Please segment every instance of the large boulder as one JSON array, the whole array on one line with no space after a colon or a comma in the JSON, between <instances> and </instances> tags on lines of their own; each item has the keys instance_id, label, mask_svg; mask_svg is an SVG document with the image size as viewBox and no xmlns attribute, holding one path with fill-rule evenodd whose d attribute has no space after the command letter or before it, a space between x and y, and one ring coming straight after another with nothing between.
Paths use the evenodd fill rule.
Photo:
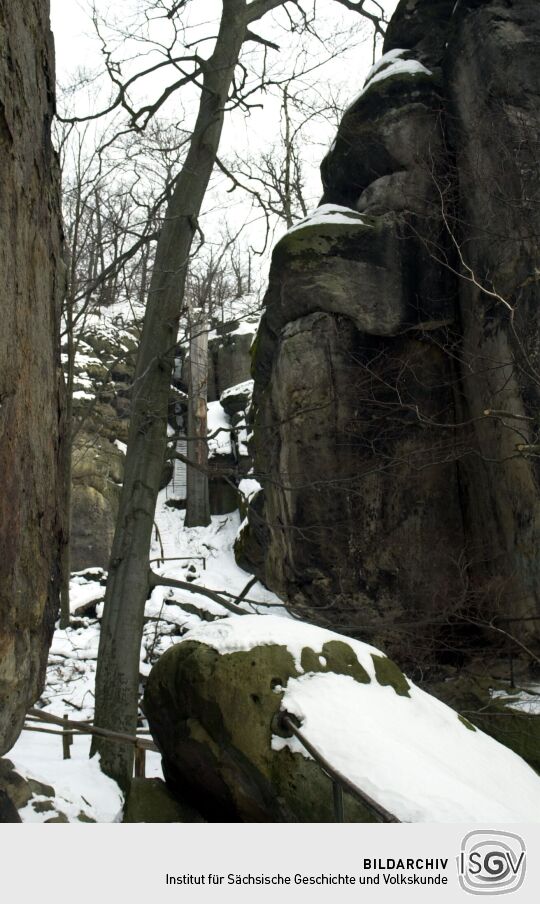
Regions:
<instances>
[{"instance_id":1,"label":"large boulder","mask_svg":"<svg viewBox=\"0 0 540 904\"><path fill-rule=\"evenodd\" d=\"M297 739L283 725L280 716L286 711L326 761L400 821L473 821L539 819L540 779L522 759L475 728L468 720L412 684L392 661L374 647L308 624L274 616L233 616L191 631L161 657L149 675L143 704L154 739L162 752L165 781L180 801L192 801L208 820L334 822L332 782ZM372 812L346 794L345 821L373 821Z\"/></svg>"}]
</instances>

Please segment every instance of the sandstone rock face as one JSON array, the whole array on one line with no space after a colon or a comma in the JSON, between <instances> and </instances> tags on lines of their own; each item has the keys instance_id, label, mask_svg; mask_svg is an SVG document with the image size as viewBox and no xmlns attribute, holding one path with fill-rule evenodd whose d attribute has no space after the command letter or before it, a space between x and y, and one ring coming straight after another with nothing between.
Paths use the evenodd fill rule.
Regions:
<instances>
[{"instance_id":1,"label":"sandstone rock face","mask_svg":"<svg viewBox=\"0 0 540 904\"><path fill-rule=\"evenodd\" d=\"M41 692L48 649L58 606L60 526L58 515L61 493L58 484L60 395L60 360L57 336L63 277L59 201L59 173L49 136L54 100L54 51L49 25L49 3L33 0L14 3L3 0L0 4L0 238L0 301L2 316L0 347L0 470L2 481L0 511L0 754L9 749L18 736L26 710Z\"/></svg>"},{"instance_id":2,"label":"sandstone rock face","mask_svg":"<svg viewBox=\"0 0 540 904\"><path fill-rule=\"evenodd\" d=\"M249 322L231 320L219 325L212 333L209 338L209 359L208 400L213 401L219 399L221 393L230 387L250 379L250 367L251 363L250 352L251 344L256 331L256 321L250 329Z\"/></svg>"},{"instance_id":3,"label":"sandstone rock face","mask_svg":"<svg viewBox=\"0 0 540 904\"><path fill-rule=\"evenodd\" d=\"M72 465L71 570L78 571L93 566L107 568L113 538L121 485L123 478L124 450L129 426L131 387L137 343L137 323L124 327L116 323L108 310L103 310L101 320L94 316L78 338L74 367L74 398L73 402L74 434Z\"/></svg>"},{"instance_id":4,"label":"sandstone rock face","mask_svg":"<svg viewBox=\"0 0 540 904\"><path fill-rule=\"evenodd\" d=\"M540 260L538 237L540 229L540 9L535 2L520 0L514 3L468 3L458 19L448 52L454 61L447 80L452 114L449 122L455 154L455 166L460 215L466 226L465 262L467 279L458 279L459 308L463 333L463 404L461 417L473 425L471 444L478 454L460 461L460 480L464 488L465 518L472 546L480 563L477 568L501 589L504 614L527 619L539 615L540 573L537 551L540 540L540 473L538 453L520 454L520 447L538 443L540 352L539 338ZM538 643L540 620L512 624L521 637ZM482 417L486 408L507 412L509 416Z\"/></svg>"},{"instance_id":5,"label":"sandstone rock face","mask_svg":"<svg viewBox=\"0 0 540 904\"><path fill-rule=\"evenodd\" d=\"M82 433L73 452L72 471L72 509L71 566L73 571L78 571L90 566L95 566L107 569L112 542L123 476L124 455L109 440Z\"/></svg>"},{"instance_id":6,"label":"sandstone rock face","mask_svg":"<svg viewBox=\"0 0 540 904\"><path fill-rule=\"evenodd\" d=\"M263 318L253 350L255 474L265 488L265 503L248 516L252 536L243 535L239 554L244 568L253 552L252 570L297 611L346 630L361 631L403 661L435 655L446 643L445 621L473 619L482 626L496 616L529 619L514 624L518 637L537 637L540 570L536 554L540 524L537 443L540 373L538 256L540 128L540 7L531 0L450 3L402 0L389 27L384 56L345 115L333 146L322 165L323 206L279 241L274 253Z\"/></svg>"}]
</instances>

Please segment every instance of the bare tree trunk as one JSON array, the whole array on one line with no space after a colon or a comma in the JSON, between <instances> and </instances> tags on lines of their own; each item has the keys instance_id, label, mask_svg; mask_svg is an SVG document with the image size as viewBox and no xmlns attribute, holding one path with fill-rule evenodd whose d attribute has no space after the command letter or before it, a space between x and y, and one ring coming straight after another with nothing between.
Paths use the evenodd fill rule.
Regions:
<instances>
[{"instance_id":1,"label":"bare tree trunk","mask_svg":"<svg viewBox=\"0 0 540 904\"><path fill-rule=\"evenodd\" d=\"M284 170L284 189L283 193L284 209L284 213L287 229L289 229L293 226L294 220L292 214L292 175L291 177L292 165L293 149L291 137L291 123L288 105L288 86L283 87L283 98L282 109L285 123L284 146L285 153Z\"/></svg>"},{"instance_id":2,"label":"bare tree trunk","mask_svg":"<svg viewBox=\"0 0 540 904\"><path fill-rule=\"evenodd\" d=\"M179 321L182 312L187 263L198 217L215 161L223 124L224 109L249 19L245 0L223 0L222 17L214 51L204 66L204 80L198 115L186 160L175 184L157 246L133 389L132 408L123 488L110 564L101 631L96 682L95 725L132 733L136 730L139 681L139 662L145 603L149 590L148 558L155 507L166 448L167 409ZM128 746L95 738L91 751L101 753L101 768L125 788L131 780L133 752Z\"/></svg>"},{"instance_id":3,"label":"bare tree trunk","mask_svg":"<svg viewBox=\"0 0 540 904\"><path fill-rule=\"evenodd\" d=\"M73 422L73 404L74 362L75 352L72 329L68 334L68 360L65 372L66 395L64 429L64 438L60 465L61 483L63 495L64 543L61 551L60 564L60 627L64 629L70 626L70 606L71 544L72 480Z\"/></svg>"},{"instance_id":4,"label":"bare tree trunk","mask_svg":"<svg viewBox=\"0 0 540 904\"><path fill-rule=\"evenodd\" d=\"M79 231L81 223L82 191L79 183L77 194L74 223L73 241L69 261L69 283L65 301L65 317L67 348L67 360L64 370L66 397L64 425L64 438L60 465L63 491L63 501L64 542L60 559L60 627L64 629L70 626L70 586L71 564L72 457L73 445L73 400L76 346L75 335L75 300L77 293L77 274L76 261L78 250Z\"/></svg>"},{"instance_id":5,"label":"bare tree trunk","mask_svg":"<svg viewBox=\"0 0 540 904\"><path fill-rule=\"evenodd\" d=\"M187 466L187 489L185 527L206 526L211 522L210 514L208 474L201 470L208 467L207 418L208 374L208 329L203 320L199 319L193 323L190 345L189 375L188 427L187 457L190 462L194 462L199 468Z\"/></svg>"}]
</instances>

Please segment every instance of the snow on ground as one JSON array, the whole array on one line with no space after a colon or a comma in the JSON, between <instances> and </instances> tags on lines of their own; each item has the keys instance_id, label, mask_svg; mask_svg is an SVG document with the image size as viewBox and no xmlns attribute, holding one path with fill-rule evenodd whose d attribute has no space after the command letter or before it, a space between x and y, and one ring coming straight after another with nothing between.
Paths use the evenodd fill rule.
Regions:
<instances>
[{"instance_id":1,"label":"snow on ground","mask_svg":"<svg viewBox=\"0 0 540 904\"><path fill-rule=\"evenodd\" d=\"M207 410L207 419L208 433L211 438L208 441L208 453L209 457L232 454L231 433L231 427L230 420L222 406L220 400L208 403Z\"/></svg>"},{"instance_id":2,"label":"snow on ground","mask_svg":"<svg viewBox=\"0 0 540 904\"><path fill-rule=\"evenodd\" d=\"M397 695L392 687L378 684L372 656L380 655L375 648L359 641L347 640L371 680L363 685L344 675L301 673L301 649L311 647L323 659L323 644L341 635L289 618L277 598L258 583L254 585L242 605L248 616L231 616L223 606L199 593L176 587L156 587L146 605L146 621L141 651L140 673L143 680L156 660L168 647L185 639L201 639L223 653L246 650L260 644L285 644L292 654L301 677L290 679L284 691L283 708L299 717L305 735L335 767L403 821L462 822L494 822L539 821L540 817L540 778L518 756L478 730L469 729L450 708L411 684L408 696ZM62 760L62 741L60 736L24 731L9 756L20 773L54 787L54 799L37 795L21 812L23 821L44 822L62 813L63 821L115 821L121 809L122 797L116 785L100 772L97 759L88 759L89 738L75 736L70 760ZM213 517L210 526L183 530L184 512L168 505L166 490L160 493L156 513L159 536L154 534L151 553L153 569L163 576L225 593L232 601L251 578L235 564L232 549L240 521L238 513ZM98 568L72 576L72 611L86 610L88 614L74 617L70 630L54 632L45 690L39 705L48 713L83 720L93 717L93 701L103 574ZM527 694L510 695L513 708L532 707L531 712L540 712L536 687ZM274 749L285 747L309 756L296 739L286 739L273 737ZM161 776L159 754L147 753L147 776ZM247 494L258 489L248 478L243 489Z\"/></svg>"},{"instance_id":3,"label":"snow on ground","mask_svg":"<svg viewBox=\"0 0 540 904\"><path fill-rule=\"evenodd\" d=\"M540 685L534 685L525 690L521 690L518 692L499 690L492 691L492 698L501 700L505 705L507 709L511 709L529 715L540 716Z\"/></svg>"},{"instance_id":4,"label":"snow on ground","mask_svg":"<svg viewBox=\"0 0 540 904\"><path fill-rule=\"evenodd\" d=\"M117 818L122 806L122 795L115 783L100 772L97 758L89 759L90 740L83 736L76 736L71 747L71 759L63 760L62 738L58 735L24 730L8 756L22 776L36 779L54 788L54 798L35 796L20 814L24 822L44 822L61 814L70 822L88 821L111 822ZM72 575L70 606L73 626L66 630L56 629L50 651L45 688L38 707L54 715L82 721L93 719L95 675L105 575L100 568L92 568ZM152 569L165 576L220 591L233 601L252 577L238 567L234 560L233 546L240 524L239 513L214 517L208 527L183 530L185 513L167 505L167 490L159 494L156 512L159 540L154 533L151 551ZM157 659L169 646L180 641L186 631L206 623L205 619L224 619L230 615L225 608L201 594L175 588L156 587L145 607L146 620L141 648L140 675L144 679ZM258 583L250 589L247 600L241 604L246 611L279 611L280 600ZM148 777L162 776L160 754L146 752L146 773ZM270 605L268 609L255 603Z\"/></svg>"},{"instance_id":5,"label":"snow on ground","mask_svg":"<svg viewBox=\"0 0 540 904\"><path fill-rule=\"evenodd\" d=\"M69 822L114 822L122 811L123 798L118 786L100 770L98 757L89 758L90 739L82 736L74 736L71 748L71 759L63 760L61 738L50 734L23 732L21 738L8 755L18 772L25 778L34 778L54 788L55 794L54 799L44 795L34 796L20 813L23 822L44 822L62 812Z\"/></svg>"},{"instance_id":6,"label":"snow on ground","mask_svg":"<svg viewBox=\"0 0 540 904\"><path fill-rule=\"evenodd\" d=\"M540 777L519 756L460 718L455 711L409 682L408 695L398 694L391 685L378 683L372 656L385 655L361 641L347 640L370 679L369 683L360 683L348 675L309 672L288 680L281 708L299 718L303 733L328 761L403 822L540 822ZM261 645L274 644L286 646L295 660L297 671L301 672L301 655L304 647L309 647L320 656L327 640L343 640L342 635L307 624L273 615L263 619L257 616L233 616L225 621L200 626L190 631L185 639L203 641L222 654L249 650ZM298 739L274 736L272 746L278 750L286 747L305 756L310 756Z\"/></svg>"},{"instance_id":7,"label":"snow on ground","mask_svg":"<svg viewBox=\"0 0 540 904\"><path fill-rule=\"evenodd\" d=\"M191 559L166 561L162 564L154 562L152 567L162 575L184 581L188 579L232 598L240 594L252 576L239 568L234 559L233 547L240 525L240 516L238 512L212 517L211 524L207 527L183 529L184 512L175 510L167 505L166 492L162 491L159 496L156 511L156 520L158 524L165 558L183 556L191 557ZM194 605L209 613L223 615L229 614L222 607L200 594L194 594L172 588L163 588L168 592L173 591L168 599ZM248 599L254 603L245 603L246 611L257 609L256 603L266 604L262 611L275 611L283 605L277 596L257 582L249 591ZM161 555L160 546L154 535L151 556L156 559Z\"/></svg>"}]
</instances>

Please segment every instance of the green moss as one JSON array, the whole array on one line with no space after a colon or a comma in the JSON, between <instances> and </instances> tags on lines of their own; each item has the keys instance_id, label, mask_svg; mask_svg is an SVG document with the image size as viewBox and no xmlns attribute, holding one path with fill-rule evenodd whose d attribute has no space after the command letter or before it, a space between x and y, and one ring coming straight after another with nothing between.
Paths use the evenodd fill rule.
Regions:
<instances>
[{"instance_id":1,"label":"green moss","mask_svg":"<svg viewBox=\"0 0 540 904\"><path fill-rule=\"evenodd\" d=\"M345 642L336 640L326 642L323 646L323 655L326 659L328 664L328 670L335 673L349 675L355 679L358 683L369 684L371 680L367 672L359 662L356 654L352 648Z\"/></svg>"},{"instance_id":2,"label":"green moss","mask_svg":"<svg viewBox=\"0 0 540 904\"><path fill-rule=\"evenodd\" d=\"M403 696L410 696L409 692L410 686L405 677L397 665L391 660L384 656L379 656L372 654L372 658L378 683L383 686L391 686L398 695Z\"/></svg>"},{"instance_id":3,"label":"green moss","mask_svg":"<svg viewBox=\"0 0 540 904\"><path fill-rule=\"evenodd\" d=\"M342 242L344 238L350 238L355 242L360 234L372 229L372 222L351 210L351 223L345 223L328 221L324 223L309 223L284 236L277 245L275 251L276 256L284 253L288 255L302 255L302 265L306 270L311 262L320 266L321 255L325 256L331 254L333 247Z\"/></svg>"},{"instance_id":4,"label":"green moss","mask_svg":"<svg viewBox=\"0 0 540 904\"><path fill-rule=\"evenodd\" d=\"M219 655L215 650L200 643L185 641L165 653L154 667L146 687L144 707L152 725L154 718L160 745L165 752L164 763L166 774L177 790L187 785L197 788L197 799L203 812L205 803L222 820L240 813L244 821L330 822L334 820L332 782L316 763L286 748L278 751L272 748L272 738L285 687L290 679L299 675L294 659L286 647L276 644L262 645L251 650ZM328 664L320 662L314 651L305 647L302 662L323 672L332 663L341 664L341 670L364 682L370 679L360 667L352 650L346 643L331 642L322 649ZM346 797L346 821L369 822L374 819L359 803Z\"/></svg>"},{"instance_id":5,"label":"green moss","mask_svg":"<svg viewBox=\"0 0 540 904\"><path fill-rule=\"evenodd\" d=\"M458 714L458 718L461 723L468 729L472 731L476 731L476 728L470 721L460 714Z\"/></svg>"},{"instance_id":6,"label":"green moss","mask_svg":"<svg viewBox=\"0 0 540 904\"><path fill-rule=\"evenodd\" d=\"M319 655L310 647L303 647L301 655L301 664L302 670L306 673L311 673L324 672L328 671L328 666L321 663Z\"/></svg>"},{"instance_id":7,"label":"green moss","mask_svg":"<svg viewBox=\"0 0 540 904\"><path fill-rule=\"evenodd\" d=\"M371 680L367 672L359 662L355 652L346 642L335 640L324 643L320 654L316 653L311 647L304 647L301 656L301 666L304 672L319 673L333 672L332 673L350 676L360 683L368 684Z\"/></svg>"},{"instance_id":8,"label":"green moss","mask_svg":"<svg viewBox=\"0 0 540 904\"><path fill-rule=\"evenodd\" d=\"M91 817L88 816L85 812L81 810L78 815L77 817L77 821L85 823L96 823L96 820Z\"/></svg>"},{"instance_id":9,"label":"green moss","mask_svg":"<svg viewBox=\"0 0 540 904\"><path fill-rule=\"evenodd\" d=\"M54 804L52 800L46 800L44 801L32 801L32 807L36 813L41 813L51 811L55 809Z\"/></svg>"}]
</instances>

